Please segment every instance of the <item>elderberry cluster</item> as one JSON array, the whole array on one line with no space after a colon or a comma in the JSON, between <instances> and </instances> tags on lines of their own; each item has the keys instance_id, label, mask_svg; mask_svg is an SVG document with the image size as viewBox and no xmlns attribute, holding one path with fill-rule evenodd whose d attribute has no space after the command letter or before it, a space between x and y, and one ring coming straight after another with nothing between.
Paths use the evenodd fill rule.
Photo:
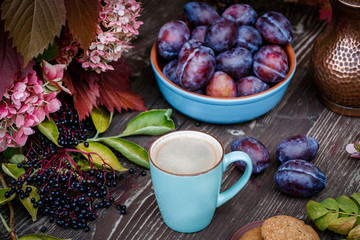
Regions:
<instances>
[{"instance_id":1,"label":"elderberry cluster","mask_svg":"<svg viewBox=\"0 0 360 240\"><path fill-rule=\"evenodd\" d=\"M59 129L58 146L38 131L29 137L26 145L24 151L25 158L17 166L24 169L25 173L21 175L18 179L10 181L10 191L5 193L5 197L9 198L14 194L18 194L20 199L31 198L30 201L34 208L37 208L37 214L49 216L50 222L54 222L58 225L65 228L82 229L89 232L88 222L96 219L97 215L96 210L102 208L108 208L114 203L114 199L111 195L110 189L117 186L119 178L111 167L105 163L101 166L93 164L91 153L82 152L73 148L81 141L85 141L89 137L88 133L94 130L91 121L86 121L80 122L79 117L73 107L72 107L63 102L62 109L50 115ZM126 214L126 205L115 204L120 207L120 214ZM125 174L121 174L120 179L125 178ZM88 146L88 142L84 142L84 146ZM47 231L45 226L41 231Z\"/></svg>"},{"instance_id":2,"label":"elderberry cluster","mask_svg":"<svg viewBox=\"0 0 360 240\"><path fill-rule=\"evenodd\" d=\"M94 131L94 127L92 123L88 118L83 121L79 121L79 117L74 108L70 106L65 103L62 106L59 111L52 115L52 118L57 126L59 131L58 144L66 148L78 145L79 141L84 141L88 139L90 132Z\"/></svg>"},{"instance_id":3,"label":"elderberry cluster","mask_svg":"<svg viewBox=\"0 0 360 240\"><path fill-rule=\"evenodd\" d=\"M96 210L100 208L109 208L114 203L114 199L109 191L111 187L117 186L118 177L113 172L109 172L102 170L93 169L86 173L81 177L71 173L71 171L63 171L58 168L52 167L45 170L41 169L31 174L25 174L16 181L12 180L10 183L11 190L5 193L5 197L9 198L12 194L17 193L21 199L28 198L33 190L29 185L33 186L37 188L37 192L30 196L38 196L38 198L32 197L30 200L34 208L38 208L38 215L48 215L50 222L54 222L58 225L65 228L82 229L85 231L89 231L88 221L94 221L97 217ZM121 206L120 213L125 215L126 211L126 205L117 205ZM120 178L126 178L123 173Z\"/></svg>"}]
</instances>

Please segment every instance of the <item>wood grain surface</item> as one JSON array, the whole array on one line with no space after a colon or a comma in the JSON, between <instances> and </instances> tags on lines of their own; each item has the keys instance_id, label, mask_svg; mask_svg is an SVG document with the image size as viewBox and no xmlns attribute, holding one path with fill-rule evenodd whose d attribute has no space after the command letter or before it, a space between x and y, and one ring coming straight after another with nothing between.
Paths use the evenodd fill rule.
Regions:
<instances>
[{"instance_id":1,"label":"wood grain surface","mask_svg":"<svg viewBox=\"0 0 360 240\"><path fill-rule=\"evenodd\" d=\"M102 209L97 220L90 224L91 231L87 233L80 230L63 229L49 222L46 217L41 217L37 222L33 222L19 202L15 202L15 227L19 236L32 233L40 233L41 226L47 226L47 234L62 238L94 240L106 239L110 240L141 239L229 239L241 227L251 222L267 218L279 214L291 215L312 224L306 215L305 206L310 199L320 201L328 197L337 197L341 195L349 195L359 191L360 174L359 176L360 161L348 157L344 146L360 137L359 118L342 116L329 111L320 102L313 81L309 60L314 39L327 28L327 23L318 19L318 9L310 6L280 1L260 1L249 1L259 15L270 10L282 12L291 21L294 32L294 39L292 43L297 59L297 69L281 102L267 114L249 122L229 125L219 125L203 123L195 125L197 121L189 118L174 110L172 117L176 125L176 129L196 129L210 133L218 138L229 153L231 142L237 138L247 136L253 137L259 140L268 148L272 160L270 166L265 172L252 177L243 190L227 203L217 209L210 225L202 231L191 234L182 234L167 228L162 219L155 198L149 171L146 176L141 176L142 168L122 159L125 166L132 167L136 170L135 174L127 176L115 189L114 197L128 206L128 213L122 217L113 205L110 209ZM161 26L168 21L182 18L184 4L188 1L146 0L142 4L141 20L145 23L140 29L140 35L134 42L134 47L126 56L133 74L132 79L133 89L143 96L147 109L172 108L163 98L157 86L150 64L150 49ZM276 187L274 175L279 165L274 153L279 142L285 138L297 134L303 134L316 138L320 144L319 152L313 162L328 176L325 190L309 198L295 198L282 194ZM138 114L137 112L127 112L122 114L116 114L109 130L105 135L115 135L121 132L128 121ZM228 168L224 174L222 189L226 189L236 182L241 175L240 171L233 166ZM132 137L130 139L147 149L156 137ZM324 233L319 232L321 239L342 239L326 230ZM6 229L0 224L0 239L9 239ZM0 206L0 213L9 221L8 207Z\"/></svg>"}]
</instances>

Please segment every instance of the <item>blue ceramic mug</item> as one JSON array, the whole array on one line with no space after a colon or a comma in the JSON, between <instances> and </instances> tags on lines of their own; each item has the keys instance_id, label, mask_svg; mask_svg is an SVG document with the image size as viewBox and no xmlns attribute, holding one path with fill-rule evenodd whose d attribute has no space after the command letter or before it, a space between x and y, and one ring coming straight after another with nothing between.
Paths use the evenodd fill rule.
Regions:
<instances>
[{"instance_id":1,"label":"blue ceramic mug","mask_svg":"<svg viewBox=\"0 0 360 240\"><path fill-rule=\"evenodd\" d=\"M188 233L200 231L209 225L213 217L216 208L220 206L237 194L243 188L250 178L252 170L252 163L250 158L246 153L238 151L224 154L224 148L218 139L209 134L198 131L187 130L183 131L177 131L166 134L156 140L149 149L150 169L155 195L162 217L167 226L176 231L181 232ZM229 189L224 192L220 193L222 178L223 173L229 165L236 161L244 161L247 166L245 171L241 178Z\"/></svg>"}]
</instances>

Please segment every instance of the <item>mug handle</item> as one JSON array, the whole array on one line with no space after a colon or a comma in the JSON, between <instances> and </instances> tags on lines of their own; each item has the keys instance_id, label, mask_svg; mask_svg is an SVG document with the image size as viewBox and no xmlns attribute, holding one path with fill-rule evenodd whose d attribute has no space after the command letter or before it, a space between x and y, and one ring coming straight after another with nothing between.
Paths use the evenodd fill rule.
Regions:
<instances>
[{"instance_id":1,"label":"mug handle","mask_svg":"<svg viewBox=\"0 0 360 240\"><path fill-rule=\"evenodd\" d=\"M221 206L223 204L229 200L237 194L246 184L249 180L252 172L252 163L251 159L247 153L240 151L234 151L227 154L225 154L223 161L223 167L222 172L224 172L228 166L232 163L237 161L241 161L245 162L247 166L244 173L240 179L229 189L221 193L219 193L217 201L217 207Z\"/></svg>"}]
</instances>

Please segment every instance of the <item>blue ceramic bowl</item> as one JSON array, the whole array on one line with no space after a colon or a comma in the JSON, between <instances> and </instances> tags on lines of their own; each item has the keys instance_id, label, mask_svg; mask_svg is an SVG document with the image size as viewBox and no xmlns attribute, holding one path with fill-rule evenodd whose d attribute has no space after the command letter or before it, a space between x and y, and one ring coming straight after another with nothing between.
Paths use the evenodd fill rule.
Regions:
<instances>
[{"instance_id":1,"label":"blue ceramic bowl","mask_svg":"<svg viewBox=\"0 0 360 240\"><path fill-rule=\"evenodd\" d=\"M289 44L283 47L289 58L289 72L286 78L269 89L263 92L249 96L230 98L213 97L199 94L188 91L178 86L165 77L161 70L162 70L163 64L158 56L155 43L152 48L151 53L151 64L154 71L157 82L161 92L170 105L182 113L194 119L205 122L219 124L229 124L238 123L254 119L266 113L276 106L282 98L295 71L296 67L296 61L295 54L292 48Z\"/></svg>"}]
</instances>

